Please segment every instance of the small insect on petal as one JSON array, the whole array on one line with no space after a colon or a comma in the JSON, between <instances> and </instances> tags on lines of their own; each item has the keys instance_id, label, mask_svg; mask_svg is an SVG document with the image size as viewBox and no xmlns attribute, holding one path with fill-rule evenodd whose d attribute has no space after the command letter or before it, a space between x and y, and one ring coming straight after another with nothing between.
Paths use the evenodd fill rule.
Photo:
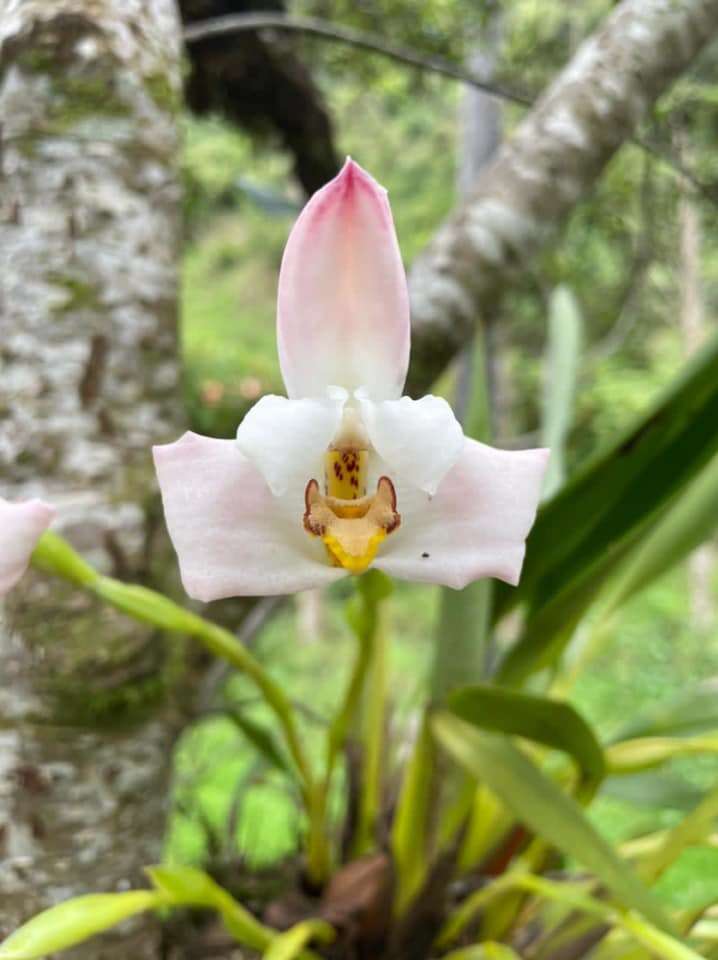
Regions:
<instances>
[{"instance_id":1,"label":"small insect on petal","mask_svg":"<svg viewBox=\"0 0 718 960\"><path fill-rule=\"evenodd\" d=\"M364 572L375 558L379 546L400 524L401 518L396 509L397 504L394 486L389 477L380 477L375 495L347 500L321 494L317 481L313 479L307 484L305 495L306 511L304 515L304 528L312 535L321 537L328 551L333 564L356 574Z\"/></svg>"}]
</instances>

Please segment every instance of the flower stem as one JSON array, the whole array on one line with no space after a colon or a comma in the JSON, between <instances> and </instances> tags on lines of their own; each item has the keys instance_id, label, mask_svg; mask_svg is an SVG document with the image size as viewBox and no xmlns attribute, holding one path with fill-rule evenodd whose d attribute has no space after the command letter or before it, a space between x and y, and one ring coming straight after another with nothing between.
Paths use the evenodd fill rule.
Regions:
<instances>
[{"instance_id":1,"label":"flower stem","mask_svg":"<svg viewBox=\"0 0 718 960\"><path fill-rule=\"evenodd\" d=\"M360 735L362 746L362 778L360 788L357 828L352 847L352 854L357 857L371 849L375 843L377 822L381 811L383 781L384 741L387 697L387 640L382 618L381 602L392 590L391 582L378 571L372 570L359 581L359 592L363 607L363 616L359 622L362 629L356 631L363 646L359 662L363 666L358 681L357 699L364 686L364 699L360 725Z\"/></svg>"},{"instance_id":2,"label":"flower stem","mask_svg":"<svg viewBox=\"0 0 718 960\"><path fill-rule=\"evenodd\" d=\"M360 703L371 660L372 643L360 632L358 649L352 673L344 695L340 709L333 719L327 734L325 775L324 780L324 791L328 792L337 757L345 744Z\"/></svg>"}]
</instances>

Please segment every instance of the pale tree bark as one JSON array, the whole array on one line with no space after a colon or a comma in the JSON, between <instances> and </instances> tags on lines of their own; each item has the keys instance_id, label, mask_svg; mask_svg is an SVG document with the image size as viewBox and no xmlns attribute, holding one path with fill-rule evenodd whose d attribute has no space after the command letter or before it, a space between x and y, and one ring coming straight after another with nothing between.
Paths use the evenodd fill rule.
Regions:
<instances>
[{"instance_id":1,"label":"pale tree bark","mask_svg":"<svg viewBox=\"0 0 718 960\"><path fill-rule=\"evenodd\" d=\"M706 338L703 293L701 279L701 230L700 213L688 184L683 182L679 204L680 259L680 308L678 312L685 353L690 356ZM715 604L712 585L715 557L714 543L708 542L695 549L689 560L690 602L691 619L694 626L705 631L711 628L715 619Z\"/></svg>"},{"instance_id":2,"label":"pale tree bark","mask_svg":"<svg viewBox=\"0 0 718 960\"><path fill-rule=\"evenodd\" d=\"M410 277L413 324L412 363L407 390L414 395L424 393L438 374L466 342L477 323L491 316L505 290L519 277L532 257L550 240L580 198L586 194L618 147L628 138L655 101L690 64L718 30L718 0L623 0L595 33L580 48L502 148L496 160L479 179L470 197L461 205L414 264Z\"/></svg>"},{"instance_id":3,"label":"pale tree bark","mask_svg":"<svg viewBox=\"0 0 718 960\"><path fill-rule=\"evenodd\" d=\"M0 0L0 494L12 498L38 493L59 506L61 531L102 570L147 581L161 565L162 536L156 536L150 444L175 437L181 420L176 349L176 275L178 228L177 123L180 83L180 28L172 0ZM81 892L122 890L140 881L140 867L159 856L177 714L171 695L180 673L178 655L162 638L58 583L31 573L7 602L0 637L0 932L5 933L44 906ZM156 929L152 920L73 954L86 958L155 957Z\"/></svg>"}]
</instances>

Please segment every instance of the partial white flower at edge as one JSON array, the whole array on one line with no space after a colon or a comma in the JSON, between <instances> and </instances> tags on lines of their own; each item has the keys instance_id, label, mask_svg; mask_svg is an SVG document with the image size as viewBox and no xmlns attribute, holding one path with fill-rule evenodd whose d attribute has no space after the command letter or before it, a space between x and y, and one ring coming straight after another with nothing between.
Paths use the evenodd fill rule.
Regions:
<instances>
[{"instance_id":1,"label":"partial white flower at edge","mask_svg":"<svg viewBox=\"0 0 718 960\"><path fill-rule=\"evenodd\" d=\"M55 510L47 504L37 499L24 502L8 502L0 497L0 597L4 596L16 585L27 569L33 551L39 539L55 517Z\"/></svg>"}]
</instances>

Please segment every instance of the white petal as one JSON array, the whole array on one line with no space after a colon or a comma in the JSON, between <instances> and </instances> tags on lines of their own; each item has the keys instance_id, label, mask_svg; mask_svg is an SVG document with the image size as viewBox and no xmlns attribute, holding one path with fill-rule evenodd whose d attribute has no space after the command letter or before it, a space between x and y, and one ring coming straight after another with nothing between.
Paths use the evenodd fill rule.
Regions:
<instances>
[{"instance_id":1,"label":"white petal","mask_svg":"<svg viewBox=\"0 0 718 960\"><path fill-rule=\"evenodd\" d=\"M54 508L39 500L12 503L0 498L0 598L12 589L27 569L31 555L40 537L45 531L55 516Z\"/></svg>"},{"instance_id":2,"label":"white petal","mask_svg":"<svg viewBox=\"0 0 718 960\"><path fill-rule=\"evenodd\" d=\"M263 397L247 413L237 431L237 443L240 450L259 470L275 496L284 496L292 487L304 490L309 480L315 478L321 482L323 474L323 456L340 423L345 394L334 393L334 399L311 399L293 400L273 395Z\"/></svg>"},{"instance_id":3,"label":"white petal","mask_svg":"<svg viewBox=\"0 0 718 960\"><path fill-rule=\"evenodd\" d=\"M280 364L289 397L323 396L326 386L336 383L350 390L366 385L372 396L380 400L400 396L408 363L410 334L407 284L386 192L355 162L348 159L340 174L312 197L291 231L282 262L279 281L277 330Z\"/></svg>"},{"instance_id":4,"label":"white petal","mask_svg":"<svg viewBox=\"0 0 718 960\"><path fill-rule=\"evenodd\" d=\"M436 492L442 480L461 455L464 445L463 431L450 406L444 399L429 395L417 401L405 396L398 400L375 403L365 398L362 391L356 391L362 417L373 447L389 467L389 476L396 482L409 484L430 494Z\"/></svg>"},{"instance_id":5,"label":"white petal","mask_svg":"<svg viewBox=\"0 0 718 960\"><path fill-rule=\"evenodd\" d=\"M234 441L212 439L187 432L179 441L153 449L169 532L179 558L182 580L188 595L205 602L231 596L256 596L290 593L327 584L345 575L345 571L330 566L323 545L306 534L302 522L304 510L303 488L282 499L273 497L261 474L242 454Z\"/></svg>"},{"instance_id":6,"label":"white petal","mask_svg":"<svg viewBox=\"0 0 718 960\"><path fill-rule=\"evenodd\" d=\"M398 578L440 584L459 589L481 577L495 577L514 585L518 583L525 550L525 541L535 518L548 456L548 450L501 451L467 439L460 459L446 476L433 497L404 486L397 490L397 507L402 518L401 527L383 543L374 565Z\"/></svg>"}]
</instances>

